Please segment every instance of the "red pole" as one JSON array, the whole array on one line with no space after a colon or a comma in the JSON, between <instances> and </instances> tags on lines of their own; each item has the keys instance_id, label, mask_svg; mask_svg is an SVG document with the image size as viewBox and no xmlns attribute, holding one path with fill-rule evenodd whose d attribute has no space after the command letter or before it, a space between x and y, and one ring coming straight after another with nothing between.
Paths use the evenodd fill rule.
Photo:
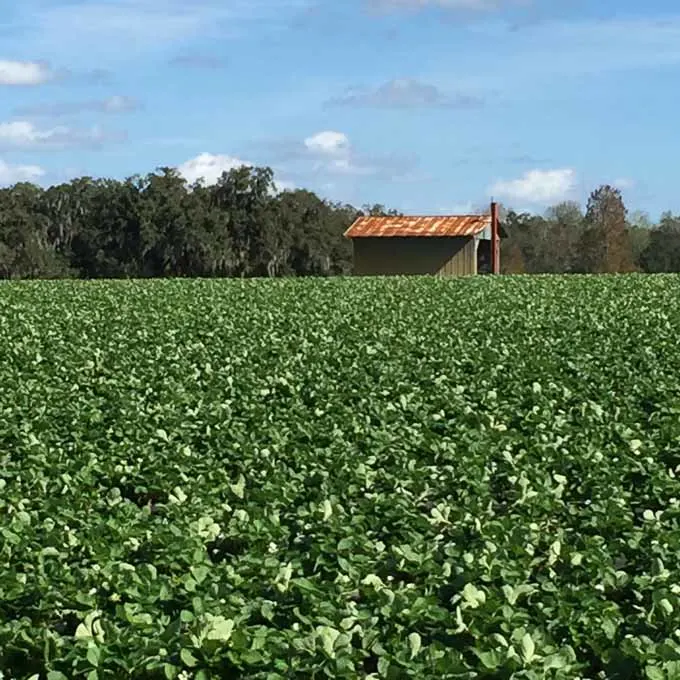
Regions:
<instances>
[{"instance_id":1,"label":"red pole","mask_svg":"<svg viewBox=\"0 0 680 680\"><path fill-rule=\"evenodd\" d=\"M492 201L490 206L491 222L491 268L492 274L500 274L500 243L499 232L498 207L496 202Z\"/></svg>"}]
</instances>

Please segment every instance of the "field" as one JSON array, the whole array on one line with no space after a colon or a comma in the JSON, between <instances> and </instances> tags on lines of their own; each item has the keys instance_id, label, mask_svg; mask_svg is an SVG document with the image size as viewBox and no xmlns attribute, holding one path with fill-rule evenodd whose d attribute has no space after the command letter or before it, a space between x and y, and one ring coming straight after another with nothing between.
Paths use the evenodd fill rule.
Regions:
<instances>
[{"instance_id":1,"label":"field","mask_svg":"<svg viewBox=\"0 0 680 680\"><path fill-rule=\"evenodd\" d=\"M25 282L0 285L0 666L5 678L66 679L175 678L387 678L680 679L680 435L680 276L623 277L222 281Z\"/></svg>"}]
</instances>

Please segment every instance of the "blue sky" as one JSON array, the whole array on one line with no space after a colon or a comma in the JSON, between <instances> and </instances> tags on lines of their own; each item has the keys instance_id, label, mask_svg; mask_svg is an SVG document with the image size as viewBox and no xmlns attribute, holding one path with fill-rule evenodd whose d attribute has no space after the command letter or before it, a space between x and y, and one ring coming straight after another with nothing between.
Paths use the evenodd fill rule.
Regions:
<instances>
[{"instance_id":1,"label":"blue sky","mask_svg":"<svg viewBox=\"0 0 680 680\"><path fill-rule=\"evenodd\" d=\"M669 0L601 0L344 0L24 0L4 6L0 21L0 185L26 179L47 185L83 175L121 178L165 165L178 166L188 179L213 179L224 169L243 163L272 166L281 186L302 186L331 199L356 204L379 202L412 213L466 212L485 205L492 195L508 206L539 211L563 199L585 200L589 191L605 181L620 186L629 209L647 211L655 219L662 210L680 211L675 168L680 149L677 115L680 91L680 8Z\"/></svg>"}]
</instances>

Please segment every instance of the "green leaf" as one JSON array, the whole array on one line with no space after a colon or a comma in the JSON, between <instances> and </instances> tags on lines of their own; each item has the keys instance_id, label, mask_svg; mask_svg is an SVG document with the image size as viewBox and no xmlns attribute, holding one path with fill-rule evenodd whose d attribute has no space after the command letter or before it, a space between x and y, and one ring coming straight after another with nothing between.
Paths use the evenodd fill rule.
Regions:
<instances>
[{"instance_id":1,"label":"green leaf","mask_svg":"<svg viewBox=\"0 0 680 680\"><path fill-rule=\"evenodd\" d=\"M87 653L86 657L90 664L98 668L100 661L101 653L99 648L95 644L90 644Z\"/></svg>"},{"instance_id":2,"label":"green leaf","mask_svg":"<svg viewBox=\"0 0 680 680\"><path fill-rule=\"evenodd\" d=\"M190 571L195 580L200 585L205 579L209 573L209 568L204 565L199 566L190 568Z\"/></svg>"},{"instance_id":3,"label":"green leaf","mask_svg":"<svg viewBox=\"0 0 680 680\"><path fill-rule=\"evenodd\" d=\"M234 628L234 621L221 616L211 617L209 627L206 634L206 638L210 640L217 640L225 642L230 639Z\"/></svg>"},{"instance_id":4,"label":"green leaf","mask_svg":"<svg viewBox=\"0 0 680 680\"><path fill-rule=\"evenodd\" d=\"M180 652L180 657L182 661L187 667L191 668L195 667L198 663L198 661L194 655L187 648L183 648Z\"/></svg>"},{"instance_id":5,"label":"green leaf","mask_svg":"<svg viewBox=\"0 0 680 680\"><path fill-rule=\"evenodd\" d=\"M554 654L547 657L546 658L543 665L544 669L553 669L560 670L566 668L568 664L567 660L563 656L559 654Z\"/></svg>"},{"instance_id":6,"label":"green leaf","mask_svg":"<svg viewBox=\"0 0 680 680\"><path fill-rule=\"evenodd\" d=\"M410 658L413 659L417 656L421 649L421 636L417 632L413 632L408 635L408 639L410 650Z\"/></svg>"},{"instance_id":7,"label":"green leaf","mask_svg":"<svg viewBox=\"0 0 680 680\"><path fill-rule=\"evenodd\" d=\"M378 659L377 668L378 672L381 677L388 677L388 672L389 674L391 664L389 659L383 656Z\"/></svg>"},{"instance_id":8,"label":"green leaf","mask_svg":"<svg viewBox=\"0 0 680 680\"><path fill-rule=\"evenodd\" d=\"M486 602L486 596L485 592L479 589L473 583L467 583L463 589L463 597L466 604L472 608L477 608Z\"/></svg>"},{"instance_id":9,"label":"green leaf","mask_svg":"<svg viewBox=\"0 0 680 680\"><path fill-rule=\"evenodd\" d=\"M661 598L658 603L661 609L663 610L664 614L668 615L672 614L674 610L673 606L667 598Z\"/></svg>"},{"instance_id":10,"label":"green leaf","mask_svg":"<svg viewBox=\"0 0 680 680\"><path fill-rule=\"evenodd\" d=\"M229 488L231 489L232 493L240 499L244 498L245 487L246 481L244 475L239 475L237 482L233 484L229 483Z\"/></svg>"},{"instance_id":11,"label":"green leaf","mask_svg":"<svg viewBox=\"0 0 680 680\"><path fill-rule=\"evenodd\" d=\"M522 656L526 664L530 664L535 657L535 645L533 640L530 634L526 633L523 637L521 643L521 648Z\"/></svg>"},{"instance_id":12,"label":"green leaf","mask_svg":"<svg viewBox=\"0 0 680 680\"><path fill-rule=\"evenodd\" d=\"M330 626L319 626L317 629L317 635L321 641L323 650L328 657L335 658L335 651L334 646L336 641L340 635L341 632Z\"/></svg>"},{"instance_id":13,"label":"green leaf","mask_svg":"<svg viewBox=\"0 0 680 680\"><path fill-rule=\"evenodd\" d=\"M496 670L501 666L503 661L502 656L497 650L493 650L481 651L473 649L474 652L481 662L485 669L490 670Z\"/></svg>"}]
</instances>

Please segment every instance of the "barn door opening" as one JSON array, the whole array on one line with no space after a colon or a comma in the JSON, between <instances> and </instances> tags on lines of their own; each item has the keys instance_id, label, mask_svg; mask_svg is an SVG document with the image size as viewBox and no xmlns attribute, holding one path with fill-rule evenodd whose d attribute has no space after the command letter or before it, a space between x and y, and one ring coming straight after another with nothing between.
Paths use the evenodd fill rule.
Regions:
<instances>
[{"instance_id":1,"label":"barn door opening","mask_svg":"<svg viewBox=\"0 0 680 680\"><path fill-rule=\"evenodd\" d=\"M491 249L491 241L488 239L479 239L477 242L477 274L492 274Z\"/></svg>"}]
</instances>

